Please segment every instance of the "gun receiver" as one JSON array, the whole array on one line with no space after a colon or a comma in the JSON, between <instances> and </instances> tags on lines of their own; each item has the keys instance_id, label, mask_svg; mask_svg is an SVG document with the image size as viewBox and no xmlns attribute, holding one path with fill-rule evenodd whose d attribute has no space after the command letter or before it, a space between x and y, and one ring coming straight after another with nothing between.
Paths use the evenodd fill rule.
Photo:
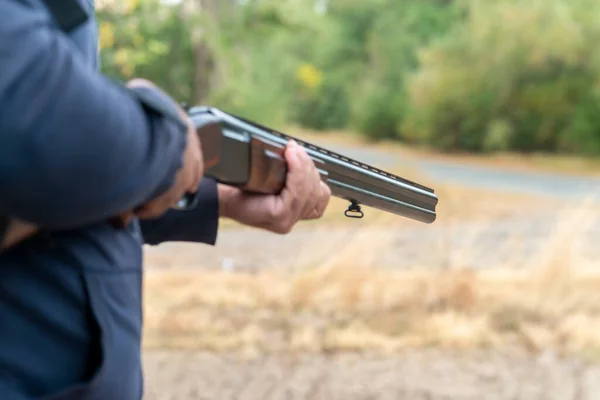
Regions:
<instances>
[{"instance_id":1,"label":"gun receiver","mask_svg":"<svg viewBox=\"0 0 600 400\"><path fill-rule=\"evenodd\" d=\"M288 141L292 139L302 146L315 163L323 181L329 185L333 196L347 200L351 203L344 215L353 218L360 218L364 216L360 205L368 206L425 223L435 222L438 198L432 189L304 141L212 107L191 107L187 111L194 123L201 142L205 165L205 175L213 178L219 182L237 187L249 192L269 194L277 194L285 185L287 166L283 154ZM187 208L184 199L179 208Z\"/></svg>"}]
</instances>

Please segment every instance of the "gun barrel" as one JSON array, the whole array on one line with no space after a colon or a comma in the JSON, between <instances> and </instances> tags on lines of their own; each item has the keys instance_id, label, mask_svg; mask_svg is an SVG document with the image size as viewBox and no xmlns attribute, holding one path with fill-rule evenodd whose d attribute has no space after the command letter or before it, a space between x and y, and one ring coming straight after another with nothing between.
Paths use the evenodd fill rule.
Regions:
<instances>
[{"instance_id":1,"label":"gun barrel","mask_svg":"<svg viewBox=\"0 0 600 400\"><path fill-rule=\"evenodd\" d=\"M334 196L348 200L351 204L345 215L349 217L361 218L363 214L360 205L371 207L425 223L435 222L438 198L433 189L350 158L269 128L211 107L194 107L187 112L199 128L206 121L218 121L223 136L221 154L227 154L227 160L207 170L206 175L211 176L222 182L240 186L247 184L250 179L249 173L253 155L250 149L252 140L257 140L269 147L264 151L270 153L270 157L283 159L277 149L282 150L291 139L302 145L317 166L322 178L330 187Z\"/></svg>"}]
</instances>

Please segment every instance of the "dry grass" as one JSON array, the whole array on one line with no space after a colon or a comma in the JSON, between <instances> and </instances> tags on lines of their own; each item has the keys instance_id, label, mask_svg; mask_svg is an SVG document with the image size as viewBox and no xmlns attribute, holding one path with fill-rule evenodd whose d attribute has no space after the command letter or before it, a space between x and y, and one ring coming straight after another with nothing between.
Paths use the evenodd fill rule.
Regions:
<instances>
[{"instance_id":1,"label":"dry grass","mask_svg":"<svg viewBox=\"0 0 600 400\"><path fill-rule=\"evenodd\" d=\"M600 268L582 262L576 257L577 235L599 214L595 205L585 205L564 211L564 217L551 234L543 251L531 257L529 268L498 268L476 271L462 268L459 260L444 270L394 270L370 267L375 256L390 245L381 235L369 241L369 229L358 232L347 246L321 266L295 271L263 271L254 274L193 271L154 272L147 274L145 282L145 346L150 347L178 347L220 351L241 351L251 355L266 352L296 352L377 351L388 353L416 347L431 346L451 347L510 346L517 344L535 352L551 348L564 353L600 354Z\"/></svg>"},{"instance_id":2,"label":"dry grass","mask_svg":"<svg viewBox=\"0 0 600 400\"><path fill-rule=\"evenodd\" d=\"M376 256L391 249L393 243L375 228L383 226L393 229L416 223L371 209L365 209L367 215L345 246L335 243L314 243L317 247L336 249L324 263L310 268L267 270L251 273L192 270L148 271L145 280L145 322L144 343L147 348L166 347L229 352L239 351L250 356L263 353L298 352L377 351L388 354L410 348L437 346L458 348L520 346L534 352L551 348L563 353L578 353L590 356L600 355L600 267L579 257L578 240L600 216L600 207L588 201L569 208L557 201L541 200L532 196L516 195L442 185L435 185L440 201L436 226L451 227L444 232L469 237L462 248L453 248L440 237L440 245L434 249L424 246L416 252L441 252L449 260L444 270L432 270L416 264L412 270L379 269ZM511 262L509 247L494 250L507 252L507 263L484 270L469 270L465 261L478 247L479 233L461 228L466 220L493 224L507 217L543 209L561 213L541 252L532 254L526 263ZM323 220L303 223L318 231L337 225L351 224L356 227L356 221L344 218L345 201L333 199ZM394 172L427 184L427 178L398 168ZM240 228L236 223L222 226ZM303 254L292 254L295 260Z\"/></svg>"},{"instance_id":3,"label":"dry grass","mask_svg":"<svg viewBox=\"0 0 600 400\"><path fill-rule=\"evenodd\" d=\"M318 268L290 277L270 272L253 275L200 272L152 273L146 280L146 347L180 347L220 351L242 350L256 352L373 350L392 352L415 346L469 347L490 345L495 347L521 344L534 351L552 348L565 352L587 352L600 350L600 274L594 270L576 271L552 267L528 272L488 271L476 273L472 271L427 272L423 271L397 272L338 266Z\"/></svg>"}]
</instances>

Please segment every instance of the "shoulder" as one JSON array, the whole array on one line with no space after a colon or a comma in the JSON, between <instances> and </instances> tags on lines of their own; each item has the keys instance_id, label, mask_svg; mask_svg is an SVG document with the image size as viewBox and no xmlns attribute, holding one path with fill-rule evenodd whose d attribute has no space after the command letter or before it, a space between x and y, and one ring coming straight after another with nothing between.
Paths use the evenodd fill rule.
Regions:
<instances>
[{"instance_id":1,"label":"shoulder","mask_svg":"<svg viewBox=\"0 0 600 400\"><path fill-rule=\"evenodd\" d=\"M91 67L97 69L99 64L98 32L96 22L96 18L95 13L96 9L94 0L71 0L64 3L75 3L75 6L79 5L87 13L87 20L70 32L68 34L77 48Z\"/></svg>"}]
</instances>

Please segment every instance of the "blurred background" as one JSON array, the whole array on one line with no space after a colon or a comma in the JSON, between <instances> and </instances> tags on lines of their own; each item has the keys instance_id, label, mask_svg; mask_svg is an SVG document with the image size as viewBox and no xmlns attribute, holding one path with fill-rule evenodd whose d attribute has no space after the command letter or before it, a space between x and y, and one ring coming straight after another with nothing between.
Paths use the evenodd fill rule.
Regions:
<instances>
[{"instance_id":1,"label":"blurred background","mask_svg":"<svg viewBox=\"0 0 600 400\"><path fill-rule=\"evenodd\" d=\"M190 104L215 106L434 188L440 199L437 221L430 226L365 208L365 219L345 219L346 202L334 198L323 220L300 223L290 235L279 236L222 221L217 246L172 243L146 248L144 355L147 399L595 399L600 396L600 209L597 199L600 177L600 2L589 0L179 0L97 1L103 73L122 81L139 76L153 81L178 100Z\"/></svg>"}]
</instances>

